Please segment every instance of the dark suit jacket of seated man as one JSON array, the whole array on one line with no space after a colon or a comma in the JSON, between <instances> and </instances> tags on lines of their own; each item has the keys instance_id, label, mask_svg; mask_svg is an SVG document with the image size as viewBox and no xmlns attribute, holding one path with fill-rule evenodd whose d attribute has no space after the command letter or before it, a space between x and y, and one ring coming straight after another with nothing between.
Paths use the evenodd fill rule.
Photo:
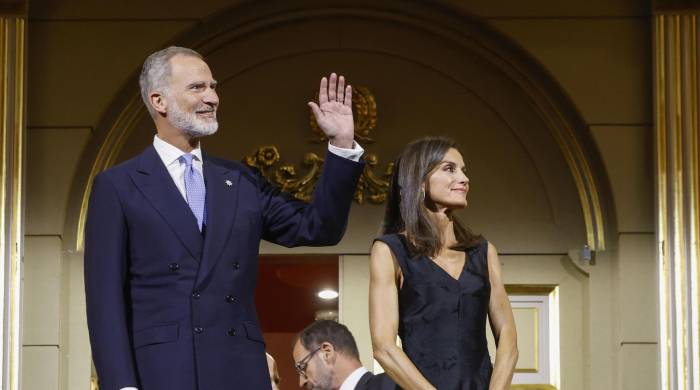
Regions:
<instances>
[{"instance_id":1,"label":"dark suit jacket of seated man","mask_svg":"<svg viewBox=\"0 0 700 390\"><path fill-rule=\"evenodd\" d=\"M152 54L144 65L141 80L142 95L158 131L153 145L137 156L96 176L93 184L85 236L85 279L90 339L101 390L179 390L270 389L263 339L253 300L261 238L288 247L302 245L335 245L343 236L356 183L362 171L361 148L353 142L350 87L334 74L321 82L320 105L309 104L330 141L328 153L310 205L292 198L267 182L259 173L241 164L209 156L201 151L199 138L217 131L216 112L218 101L216 82L200 55L188 49L172 47Z\"/></svg>"}]
</instances>

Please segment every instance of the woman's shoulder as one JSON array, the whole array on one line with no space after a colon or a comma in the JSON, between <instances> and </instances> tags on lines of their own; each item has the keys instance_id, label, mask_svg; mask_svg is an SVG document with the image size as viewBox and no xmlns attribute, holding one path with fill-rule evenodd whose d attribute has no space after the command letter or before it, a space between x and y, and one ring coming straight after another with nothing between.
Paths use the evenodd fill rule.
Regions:
<instances>
[{"instance_id":1,"label":"woman's shoulder","mask_svg":"<svg viewBox=\"0 0 700 390\"><path fill-rule=\"evenodd\" d=\"M479 238L468 246L468 251L471 253L484 252L482 253L487 254L489 246L491 245L489 241L484 237L483 236L479 236Z\"/></svg>"},{"instance_id":2,"label":"woman's shoulder","mask_svg":"<svg viewBox=\"0 0 700 390\"><path fill-rule=\"evenodd\" d=\"M396 242L401 242L402 240L402 234L400 233L387 233L389 234L384 234L377 237L375 237L373 241L381 241L388 244Z\"/></svg>"},{"instance_id":3,"label":"woman's shoulder","mask_svg":"<svg viewBox=\"0 0 700 390\"><path fill-rule=\"evenodd\" d=\"M375 238L373 242L374 247L378 241L386 245L391 252L398 258L410 257L408 251L405 235L399 232L400 233L392 233L384 234Z\"/></svg>"}]
</instances>

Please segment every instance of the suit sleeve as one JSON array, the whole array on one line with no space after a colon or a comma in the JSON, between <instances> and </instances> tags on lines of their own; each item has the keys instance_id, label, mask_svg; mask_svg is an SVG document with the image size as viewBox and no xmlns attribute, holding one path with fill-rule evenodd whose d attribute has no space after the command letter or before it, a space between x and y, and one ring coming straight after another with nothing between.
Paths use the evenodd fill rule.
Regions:
<instances>
[{"instance_id":1,"label":"suit sleeve","mask_svg":"<svg viewBox=\"0 0 700 390\"><path fill-rule=\"evenodd\" d=\"M288 247L299 246L314 246L335 245L341 240L345 231L351 204L358 180L364 168L364 162L357 162L341 157L329 152L326 156L322 173L314 191L311 203L300 201L285 193L262 178L260 188L264 224L263 229L263 239Z\"/></svg>"},{"instance_id":2,"label":"suit sleeve","mask_svg":"<svg viewBox=\"0 0 700 390\"><path fill-rule=\"evenodd\" d=\"M127 323L127 243L128 238L126 221L117 191L109 176L104 173L96 176L90 198L85 234L85 285L88 325L94 363L97 370L101 389L112 390L133 386L138 387L135 365Z\"/></svg>"}]
</instances>

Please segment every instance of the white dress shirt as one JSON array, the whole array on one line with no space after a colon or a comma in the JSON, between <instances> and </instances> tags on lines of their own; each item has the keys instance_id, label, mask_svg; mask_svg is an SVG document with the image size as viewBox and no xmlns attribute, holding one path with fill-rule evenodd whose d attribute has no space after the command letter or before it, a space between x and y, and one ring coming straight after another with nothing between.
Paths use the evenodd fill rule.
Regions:
<instances>
[{"instance_id":1,"label":"white dress shirt","mask_svg":"<svg viewBox=\"0 0 700 390\"><path fill-rule=\"evenodd\" d=\"M186 195L185 182L184 177L186 164L178 159L186 153L174 146L154 135L153 145L157 153L166 167L168 171L179 191L185 200L187 200ZM203 177L203 166L202 153L199 143L190 153L194 156L192 163L193 168Z\"/></svg>"},{"instance_id":2,"label":"white dress shirt","mask_svg":"<svg viewBox=\"0 0 700 390\"><path fill-rule=\"evenodd\" d=\"M345 380L340 387L339 390L354 390L362 376L369 371L362 366L351 373Z\"/></svg>"},{"instance_id":3,"label":"white dress shirt","mask_svg":"<svg viewBox=\"0 0 700 390\"><path fill-rule=\"evenodd\" d=\"M184 175L186 165L178 160L185 152L154 135L153 145L158 155L163 162L179 191L185 200L187 200L185 186ZM358 162L365 150L358 144L354 141L352 149L347 149L335 147L329 143L328 148L330 152L353 161ZM203 171L203 163L200 145L199 145L189 153L194 155L193 163L193 168L199 172L204 178ZM340 390L346 390L345 384L359 371L355 370L346 380ZM364 375L365 369L354 381L351 387L346 388L352 390L361 376ZM139 390L134 387L125 387L120 390Z\"/></svg>"},{"instance_id":4,"label":"white dress shirt","mask_svg":"<svg viewBox=\"0 0 700 390\"><path fill-rule=\"evenodd\" d=\"M357 162L359 161L365 150L357 143L353 141L353 148L351 149L340 148L330 144L328 144L328 148L330 152L341 157Z\"/></svg>"}]
</instances>

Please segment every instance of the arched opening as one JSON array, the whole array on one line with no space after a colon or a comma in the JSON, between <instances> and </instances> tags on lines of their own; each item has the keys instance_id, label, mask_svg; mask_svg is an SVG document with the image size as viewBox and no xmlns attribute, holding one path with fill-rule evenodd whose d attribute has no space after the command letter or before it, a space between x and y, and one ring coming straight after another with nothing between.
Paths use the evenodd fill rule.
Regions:
<instances>
[{"instance_id":1,"label":"arched opening","mask_svg":"<svg viewBox=\"0 0 700 390\"><path fill-rule=\"evenodd\" d=\"M587 278L563 258L586 245L593 250L605 249L610 236L609 191L597 151L583 120L570 100L548 73L514 43L475 18L423 2L387 1L377 5L330 6L320 2L314 5L283 2L235 7L188 32L172 43L198 49L206 58L219 82L221 102L221 132L205 141L204 148L214 155L238 161L260 145L276 144L286 162L298 165L307 150L322 154L324 146L310 142L306 101L312 97L318 77L331 71L342 71L354 83L367 87L378 100L378 124L373 143L364 147L379 156L381 166L392 160L408 140L433 133L453 137L462 145L473 185L470 208L463 214L469 225L498 245L508 269L519 271L533 263L550 270L542 275L527 272L512 276L512 283L545 283L556 278L569 289L561 296L573 327L561 337L579 337L578 341L561 346L572 350L584 348L578 332L585 332ZM135 76L123 87L105 113L82 159L79 173L73 185L64 232L64 250L75 253L75 261L81 261L82 232L91 180L97 173L140 152L152 140L152 125L139 98ZM263 254L333 253L342 256L341 265L361 261L378 229L383 207L360 204L353 209L346 237L338 247L288 250L263 243ZM584 356L562 363L562 369L585 370ZM341 320L361 323L362 315L341 311ZM340 284L362 283L348 274L343 274ZM84 351L85 341L70 340L69 346ZM561 380L580 385L580 373ZM76 293L69 307L82 298Z\"/></svg>"}]
</instances>

